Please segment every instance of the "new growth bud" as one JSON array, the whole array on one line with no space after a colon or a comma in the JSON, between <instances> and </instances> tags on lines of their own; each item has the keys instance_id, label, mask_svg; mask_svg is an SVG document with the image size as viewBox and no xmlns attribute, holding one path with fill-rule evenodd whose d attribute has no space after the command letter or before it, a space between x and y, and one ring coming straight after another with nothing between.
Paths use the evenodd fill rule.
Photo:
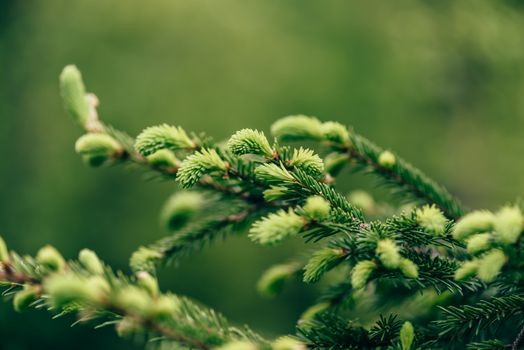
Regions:
<instances>
[{"instance_id":1,"label":"new growth bud","mask_svg":"<svg viewBox=\"0 0 524 350\"><path fill-rule=\"evenodd\" d=\"M515 206L506 206L501 209L496 213L494 223L495 237L497 241L503 244L513 244L517 241L521 234L523 229L524 219L521 211L519 207Z\"/></svg>"},{"instance_id":2,"label":"new growth bud","mask_svg":"<svg viewBox=\"0 0 524 350\"><path fill-rule=\"evenodd\" d=\"M305 350L307 349L305 344L298 340L289 336L285 336L279 338L272 342L271 346L271 350Z\"/></svg>"},{"instance_id":3,"label":"new growth bud","mask_svg":"<svg viewBox=\"0 0 524 350\"><path fill-rule=\"evenodd\" d=\"M315 140L323 140L322 123L317 118L300 115L295 116L288 116L280 119L271 126L271 132L274 136L283 140L302 140L306 139Z\"/></svg>"},{"instance_id":4,"label":"new growth bud","mask_svg":"<svg viewBox=\"0 0 524 350\"><path fill-rule=\"evenodd\" d=\"M26 284L22 290L16 293L13 300L13 305L16 312L21 312L27 309L33 302L37 300L39 294L38 289L34 286Z\"/></svg>"},{"instance_id":5,"label":"new growth bud","mask_svg":"<svg viewBox=\"0 0 524 350\"><path fill-rule=\"evenodd\" d=\"M227 168L226 164L220 157L215 149L203 149L198 151L187 157L182 163L178 171L176 179L184 188L188 188L194 186L200 179L204 175L216 171L225 172Z\"/></svg>"},{"instance_id":6,"label":"new growth bud","mask_svg":"<svg viewBox=\"0 0 524 350\"><path fill-rule=\"evenodd\" d=\"M328 121L330 122L324 122L321 127L321 131L325 140L338 144L338 145L348 147L350 143L349 133L347 127L337 122Z\"/></svg>"},{"instance_id":7,"label":"new growth bud","mask_svg":"<svg viewBox=\"0 0 524 350\"><path fill-rule=\"evenodd\" d=\"M324 273L334 266L337 262L341 260L344 256L343 252L339 249L328 248L324 248L319 250L315 252L309 260L304 269L303 281L307 283L313 283L318 281Z\"/></svg>"},{"instance_id":8,"label":"new growth bud","mask_svg":"<svg viewBox=\"0 0 524 350\"><path fill-rule=\"evenodd\" d=\"M180 300L176 297L172 295L162 295L153 301L150 312L151 317L162 320L167 320L173 317L176 312L180 309Z\"/></svg>"},{"instance_id":9,"label":"new growth bud","mask_svg":"<svg viewBox=\"0 0 524 350\"><path fill-rule=\"evenodd\" d=\"M383 167L389 169L393 167L396 163L396 159L395 155L391 152L387 150L382 152L381 152L378 158L378 164Z\"/></svg>"},{"instance_id":10,"label":"new growth bud","mask_svg":"<svg viewBox=\"0 0 524 350\"><path fill-rule=\"evenodd\" d=\"M305 224L304 219L298 215L290 208L288 211L280 210L276 213L272 213L253 224L249 232L249 237L256 242L265 245L272 245L277 243L288 237L296 235L301 231Z\"/></svg>"},{"instance_id":11,"label":"new growth bud","mask_svg":"<svg viewBox=\"0 0 524 350\"><path fill-rule=\"evenodd\" d=\"M476 254L486 250L490 248L491 244L491 234L487 233L482 233L484 234L477 234L470 236L467 240L467 252L471 254Z\"/></svg>"},{"instance_id":12,"label":"new growth bud","mask_svg":"<svg viewBox=\"0 0 524 350\"><path fill-rule=\"evenodd\" d=\"M357 263L352 271L351 278L351 282L353 289L361 289L366 285L368 280L372 273L376 268L376 264L372 261L368 260L364 260Z\"/></svg>"},{"instance_id":13,"label":"new growth bud","mask_svg":"<svg viewBox=\"0 0 524 350\"><path fill-rule=\"evenodd\" d=\"M37 263L41 265L47 269L51 271L61 271L65 266L65 261L61 254L53 247L49 245L46 245L37 252L36 259Z\"/></svg>"},{"instance_id":14,"label":"new growth bud","mask_svg":"<svg viewBox=\"0 0 524 350\"><path fill-rule=\"evenodd\" d=\"M68 65L63 70L60 76L60 88L65 108L74 120L76 122L81 126L85 128L89 120L89 105L87 100L85 88L80 71L73 65Z\"/></svg>"},{"instance_id":15,"label":"new growth bud","mask_svg":"<svg viewBox=\"0 0 524 350\"><path fill-rule=\"evenodd\" d=\"M161 149L151 154L146 157L149 164L155 168L163 169L168 168L172 168L176 169L178 165L178 160L173 152L167 149Z\"/></svg>"},{"instance_id":16,"label":"new growth bud","mask_svg":"<svg viewBox=\"0 0 524 350\"><path fill-rule=\"evenodd\" d=\"M149 127L143 130L137 137L134 146L137 151L144 156L148 156L161 149L168 149L173 151L178 150L190 150L196 147L195 141L191 140L183 128L179 127L163 124L161 125Z\"/></svg>"},{"instance_id":17,"label":"new growth bud","mask_svg":"<svg viewBox=\"0 0 524 350\"><path fill-rule=\"evenodd\" d=\"M282 164L278 165L272 163L267 164L263 164L259 166L255 169L255 175L258 180L270 183L295 182L295 179L293 176Z\"/></svg>"},{"instance_id":18,"label":"new growth bud","mask_svg":"<svg viewBox=\"0 0 524 350\"><path fill-rule=\"evenodd\" d=\"M463 217L457 222L453 228L452 234L455 239L459 240L463 240L475 233L481 233L488 232L492 230L494 226L495 217L492 213L488 211L483 210L481 211L475 211L468 214Z\"/></svg>"},{"instance_id":19,"label":"new growth bud","mask_svg":"<svg viewBox=\"0 0 524 350\"><path fill-rule=\"evenodd\" d=\"M6 244L3 238L1 236L0 238L0 263L9 263L10 259L10 255Z\"/></svg>"},{"instance_id":20,"label":"new growth bud","mask_svg":"<svg viewBox=\"0 0 524 350\"><path fill-rule=\"evenodd\" d=\"M400 332L400 340L402 348L402 350L410 350L412 346L415 334L414 333L414 329L412 324L408 321L406 321L402 326Z\"/></svg>"},{"instance_id":21,"label":"new growth bud","mask_svg":"<svg viewBox=\"0 0 524 350\"><path fill-rule=\"evenodd\" d=\"M104 268L102 263L96 254L96 253L88 249L84 249L80 251L78 259L85 269L91 273L96 275L100 275L104 273Z\"/></svg>"},{"instance_id":22,"label":"new growth bud","mask_svg":"<svg viewBox=\"0 0 524 350\"><path fill-rule=\"evenodd\" d=\"M388 269L395 269L399 267L401 259L398 248L394 241L390 239L384 239L377 243L376 253L383 265Z\"/></svg>"},{"instance_id":23,"label":"new growth bud","mask_svg":"<svg viewBox=\"0 0 524 350\"><path fill-rule=\"evenodd\" d=\"M165 203L160 216L162 225L168 230L173 231L185 225L192 216L200 211L204 203L204 199L201 193L190 191L181 191L173 194Z\"/></svg>"},{"instance_id":24,"label":"new growth bud","mask_svg":"<svg viewBox=\"0 0 524 350\"><path fill-rule=\"evenodd\" d=\"M138 285L142 287L145 290L153 297L157 296L159 291L159 288L157 279L147 272L143 271L141 271L136 274L137 275L137 279Z\"/></svg>"},{"instance_id":25,"label":"new growth bud","mask_svg":"<svg viewBox=\"0 0 524 350\"><path fill-rule=\"evenodd\" d=\"M399 266L400 271L401 271L406 278L418 278L419 274L418 271L418 267L415 263L410 260L406 258L401 258Z\"/></svg>"},{"instance_id":26,"label":"new growth bud","mask_svg":"<svg viewBox=\"0 0 524 350\"><path fill-rule=\"evenodd\" d=\"M77 276L73 274L62 275L56 274L48 278L44 283L44 290L49 295L52 305L59 309L71 303L82 303L95 304L99 302L108 291L109 287L107 283L100 277L93 278L88 279Z\"/></svg>"},{"instance_id":27,"label":"new growth bud","mask_svg":"<svg viewBox=\"0 0 524 350\"><path fill-rule=\"evenodd\" d=\"M82 156L83 160L89 165L95 167L100 166L108 162L118 159L123 154L123 148L117 141L107 134L101 133L89 133L80 137L76 142L75 147L75 151Z\"/></svg>"},{"instance_id":28,"label":"new growth bud","mask_svg":"<svg viewBox=\"0 0 524 350\"><path fill-rule=\"evenodd\" d=\"M133 286L126 286L119 291L117 295L115 300L115 304L120 308L124 309L128 312L136 314L143 315L147 314L149 308L151 304L151 298L147 291L143 289Z\"/></svg>"},{"instance_id":29,"label":"new growth bud","mask_svg":"<svg viewBox=\"0 0 524 350\"><path fill-rule=\"evenodd\" d=\"M227 343L221 346L212 349L215 350L259 350L258 346L255 344L251 342L243 340L236 340Z\"/></svg>"},{"instance_id":30,"label":"new growth bud","mask_svg":"<svg viewBox=\"0 0 524 350\"><path fill-rule=\"evenodd\" d=\"M417 223L427 231L436 235L444 235L446 227L448 221L447 220L440 209L434 205L425 205L421 208L416 210L416 217Z\"/></svg>"},{"instance_id":31,"label":"new growth bud","mask_svg":"<svg viewBox=\"0 0 524 350\"><path fill-rule=\"evenodd\" d=\"M492 282L496 277L499 273L508 258L505 255L501 250L497 249L493 249L487 253L478 260L478 267L477 274L479 279L486 283Z\"/></svg>"},{"instance_id":32,"label":"new growth bud","mask_svg":"<svg viewBox=\"0 0 524 350\"><path fill-rule=\"evenodd\" d=\"M264 272L260 278L257 283L257 291L262 295L268 297L273 297L280 293L283 288L285 284L296 272L297 268L295 264L282 264L273 266Z\"/></svg>"},{"instance_id":33,"label":"new growth bud","mask_svg":"<svg viewBox=\"0 0 524 350\"><path fill-rule=\"evenodd\" d=\"M454 276L455 280L460 281L462 281L476 274L478 269L478 262L477 260L473 260L471 261L465 261L455 272Z\"/></svg>"},{"instance_id":34,"label":"new growth bud","mask_svg":"<svg viewBox=\"0 0 524 350\"><path fill-rule=\"evenodd\" d=\"M305 205L303 207L304 212L309 218L317 221L321 221L328 218L330 213L331 207L329 202L320 196L316 195L317 196L312 196L307 198Z\"/></svg>"},{"instance_id":35,"label":"new growth bud","mask_svg":"<svg viewBox=\"0 0 524 350\"><path fill-rule=\"evenodd\" d=\"M136 251L132 255L130 259L130 264L131 268L135 271L150 271L154 270L154 266L157 261L162 258L162 253L152 249L142 246Z\"/></svg>"},{"instance_id":36,"label":"new growth bud","mask_svg":"<svg viewBox=\"0 0 524 350\"><path fill-rule=\"evenodd\" d=\"M361 190L356 190L351 192L348 196L350 203L357 207L362 209L364 213L369 214L373 213L375 210L375 202L372 196L368 192Z\"/></svg>"},{"instance_id":37,"label":"new growth bud","mask_svg":"<svg viewBox=\"0 0 524 350\"><path fill-rule=\"evenodd\" d=\"M263 132L257 130L249 129L242 129L234 134L228 141L227 146L232 153L236 155L254 154L264 156L268 158L273 158L273 150Z\"/></svg>"},{"instance_id":38,"label":"new growth bud","mask_svg":"<svg viewBox=\"0 0 524 350\"><path fill-rule=\"evenodd\" d=\"M294 149L293 156L289 162L289 165L299 169L303 171L312 176L317 177L323 174L324 170L324 165L322 159L316 154L312 150L300 147L299 149Z\"/></svg>"}]
</instances>

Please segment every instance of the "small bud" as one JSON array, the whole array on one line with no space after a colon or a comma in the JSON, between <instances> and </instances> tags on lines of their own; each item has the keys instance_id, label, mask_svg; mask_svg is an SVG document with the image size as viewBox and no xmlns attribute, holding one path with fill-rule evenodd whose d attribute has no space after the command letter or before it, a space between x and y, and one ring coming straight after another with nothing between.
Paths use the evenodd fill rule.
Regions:
<instances>
[{"instance_id":1,"label":"small bud","mask_svg":"<svg viewBox=\"0 0 524 350\"><path fill-rule=\"evenodd\" d=\"M288 189L286 187L280 186L269 186L271 187L263 192L264 200L268 202L275 201L281 199L288 193Z\"/></svg>"},{"instance_id":2,"label":"small bud","mask_svg":"<svg viewBox=\"0 0 524 350\"><path fill-rule=\"evenodd\" d=\"M181 191L175 193L168 199L164 205L160 216L162 224L167 230L173 231L185 225L191 218L196 213L200 211L204 203L204 199L201 193L190 191Z\"/></svg>"},{"instance_id":3,"label":"small bud","mask_svg":"<svg viewBox=\"0 0 524 350\"><path fill-rule=\"evenodd\" d=\"M44 290L49 296L54 307L59 308L59 309L71 303L97 303L106 291L107 287L98 282L94 283L95 279L88 283L88 279L78 277L72 274L62 275L55 274L48 278L44 283Z\"/></svg>"},{"instance_id":4,"label":"small bud","mask_svg":"<svg viewBox=\"0 0 524 350\"><path fill-rule=\"evenodd\" d=\"M346 164L348 163L349 159L349 155L344 153L332 152L334 153L331 153L324 159L325 169L326 172L334 176L337 176Z\"/></svg>"},{"instance_id":5,"label":"small bud","mask_svg":"<svg viewBox=\"0 0 524 350\"><path fill-rule=\"evenodd\" d=\"M351 282L353 289L359 289L363 288L366 284L372 273L376 268L376 264L372 261L368 260L364 260L357 263L352 271L351 278Z\"/></svg>"},{"instance_id":6,"label":"small bud","mask_svg":"<svg viewBox=\"0 0 524 350\"><path fill-rule=\"evenodd\" d=\"M380 240L377 244L376 253L380 260L383 265L388 269L395 269L399 267L401 259L398 248L394 241L390 239Z\"/></svg>"},{"instance_id":7,"label":"small bud","mask_svg":"<svg viewBox=\"0 0 524 350\"><path fill-rule=\"evenodd\" d=\"M470 261L466 261L456 270L454 275L454 279L458 281L462 281L476 274L477 272L478 266L478 262L477 260L474 260Z\"/></svg>"},{"instance_id":8,"label":"small bud","mask_svg":"<svg viewBox=\"0 0 524 350\"><path fill-rule=\"evenodd\" d=\"M366 214L370 214L375 212L375 202L372 196L368 192L361 190L356 190L351 192L348 196L350 203L357 207L362 209Z\"/></svg>"},{"instance_id":9,"label":"small bud","mask_svg":"<svg viewBox=\"0 0 524 350\"><path fill-rule=\"evenodd\" d=\"M147 272L143 271L141 271L137 273L137 282L139 286L143 288L153 297L157 296L159 291L159 288L157 279Z\"/></svg>"},{"instance_id":10,"label":"small bud","mask_svg":"<svg viewBox=\"0 0 524 350\"><path fill-rule=\"evenodd\" d=\"M119 158L123 151L122 146L113 138L107 134L99 133L89 133L80 137L76 142L75 147L75 151L82 156L86 163L94 167L99 166L109 161L114 160Z\"/></svg>"},{"instance_id":11,"label":"small bud","mask_svg":"<svg viewBox=\"0 0 524 350\"><path fill-rule=\"evenodd\" d=\"M301 231L305 224L304 220L291 209L286 212L285 210L280 210L276 213L272 213L265 217L255 222L250 229L249 237L256 242L265 245L272 245L277 243L288 237L296 235Z\"/></svg>"},{"instance_id":12,"label":"small bud","mask_svg":"<svg viewBox=\"0 0 524 350\"><path fill-rule=\"evenodd\" d=\"M326 140L346 147L350 145L350 141L348 129L343 125L337 122L333 122L329 121L331 122L326 122L322 123L321 130L323 136Z\"/></svg>"},{"instance_id":13,"label":"small bud","mask_svg":"<svg viewBox=\"0 0 524 350\"><path fill-rule=\"evenodd\" d=\"M328 218L331 208L330 203L321 196L315 195L317 196L312 196L308 197L305 204L303 208L305 214L310 218L317 221L321 221Z\"/></svg>"},{"instance_id":14,"label":"small bud","mask_svg":"<svg viewBox=\"0 0 524 350\"><path fill-rule=\"evenodd\" d=\"M505 263L507 259L505 255L501 250L497 249L493 249L481 257L478 261L478 268L477 275L479 279L486 283L492 282L496 277Z\"/></svg>"},{"instance_id":15,"label":"small bud","mask_svg":"<svg viewBox=\"0 0 524 350\"><path fill-rule=\"evenodd\" d=\"M134 147L142 156L148 156L162 149L168 149L172 151L179 150L189 150L194 149L196 145L189 137L183 128L162 124L163 125L154 126L146 128L137 136Z\"/></svg>"},{"instance_id":16,"label":"small bud","mask_svg":"<svg viewBox=\"0 0 524 350\"><path fill-rule=\"evenodd\" d=\"M405 277L410 278L418 278L419 275L418 270L418 266L410 260L405 258L401 258L399 268Z\"/></svg>"},{"instance_id":17,"label":"small bud","mask_svg":"<svg viewBox=\"0 0 524 350\"><path fill-rule=\"evenodd\" d=\"M151 298L148 293L144 290L134 286L126 286L119 291L115 301L115 304L119 307L129 312L135 313L141 315L145 315L148 311L151 304Z\"/></svg>"},{"instance_id":18,"label":"small bud","mask_svg":"<svg viewBox=\"0 0 524 350\"><path fill-rule=\"evenodd\" d=\"M304 269L303 281L307 283L312 283L316 282L320 279L322 275L334 266L337 262L341 260L344 256L343 252L339 249L328 248L324 248L315 252L309 260Z\"/></svg>"},{"instance_id":19,"label":"small bud","mask_svg":"<svg viewBox=\"0 0 524 350\"><path fill-rule=\"evenodd\" d=\"M447 223L448 222L441 210L434 205L425 205L416 211L416 219L418 224L422 227L429 232L438 235L444 235Z\"/></svg>"},{"instance_id":20,"label":"small bud","mask_svg":"<svg viewBox=\"0 0 524 350\"><path fill-rule=\"evenodd\" d=\"M307 349L305 344L298 340L292 337L288 336L284 336L279 338L272 342L271 346L271 350L305 350Z\"/></svg>"},{"instance_id":21,"label":"small bud","mask_svg":"<svg viewBox=\"0 0 524 350\"><path fill-rule=\"evenodd\" d=\"M153 271L157 261L163 257L162 253L152 249L145 247L139 247L139 249L132 254L130 261L130 265L133 271Z\"/></svg>"},{"instance_id":22,"label":"small bud","mask_svg":"<svg viewBox=\"0 0 524 350\"><path fill-rule=\"evenodd\" d=\"M395 155L391 152L387 150L382 152L381 152L378 158L378 164L383 167L386 168L391 169L396 163L396 159Z\"/></svg>"},{"instance_id":23,"label":"small bud","mask_svg":"<svg viewBox=\"0 0 524 350\"><path fill-rule=\"evenodd\" d=\"M495 217L492 213L488 211L483 210L481 211L474 211L464 216L457 222L453 228L452 234L455 239L460 240L464 240L469 236L475 233L481 233L488 232L492 230L494 226Z\"/></svg>"},{"instance_id":24,"label":"small bud","mask_svg":"<svg viewBox=\"0 0 524 350\"><path fill-rule=\"evenodd\" d=\"M317 177L323 174L324 170L324 165L322 159L313 151L302 147L298 149L294 149L292 158L289 162L289 165L301 170L312 176Z\"/></svg>"},{"instance_id":25,"label":"small bud","mask_svg":"<svg viewBox=\"0 0 524 350\"><path fill-rule=\"evenodd\" d=\"M82 127L86 127L89 119L89 105L86 96L85 88L80 71L73 65L68 65L63 70L60 76L60 89L65 108L74 120Z\"/></svg>"},{"instance_id":26,"label":"small bud","mask_svg":"<svg viewBox=\"0 0 524 350\"><path fill-rule=\"evenodd\" d=\"M10 255L6 244L3 238L1 236L0 238L0 263L9 263L10 259Z\"/></svg>"},{"instance_id":27,"label":"small bud","mask_svg":"<svg viewBox=\"0 0 524 350\"><path fill-rule=\"evenodd\" d=\"M272 163L267 164L263 164L259 166L255 169L255 174L257 179L264 182L272 183L291 182L295 182L295 178L293 176L282 164L278 165Z\"/></svg>"},{"instance_id":28,"label":"small bud","mask_svg":"<svg viewBox=\"0 0 524 350\"><path fill-rule=\"evenodd\" d=\"M35 286L29 285L25 285L23 290L16 293L13 300L13 305L16 312L21 312L27 309L33 302L37 300L38 296L38 290Z\"/></svg>"},{"instance_id":29,"label":"small bud","mask_svg":"<svg viewBox=\"0 0 524 350\"><path fill-rule=\"evenodd\" d=\"M53 247L49 245L46 245L37 252L36 259L37 263L38 263L47 269L51 271L59 271L63 269L65 265L65 261L61 254Z\"/></svg>"},{"instance_id":30,"label":"small bud","mask_svg":"<svg viewBox=\"0 0 524 350\"><path fill-rule=\"evenodd\" d=\"M294 116L288 116L280 119L271 125L271 132L274 136L283 140L302 140L306 139L315 140L322 140L324 137L321 130L322 124L317 118L301 115Z\"/></svg>"},{"instance_id":31,"label":"small bud","mask_svg":"<svg viewBox=\"0 0 524 350\"><path fill-rule=\"evenodd\" d=\"M102 274L104 272L104 268L102 263L96 254L96 253L91 250L87 249L82 249L79 254L79 258L78 258L80 262L86 270L93 274L98 275Z\"/></svg>"},{"instance_id":32,"label":"small bud","mask_svg":"<svg viewBox=\"0 0 524 350\"><path fill-rule=\"evenodd\" d=\"M482 233L484 234L477 234L470 236L467 240L467 252L471 254L476 254L486 250L490 248L491 244L491 234L487 233Z\"/></svg>"},{"instance_id":33,"label":"small bud","mask_svg":"<svg viewBox=\"0 0 524 350\"><path fill-rule=\"evenodd\" d=\"M252 154L264 156L268 158L273 158L273 150L263 132L257 130L249 129L243 129L236 132L229 140L227 144L228 149L235 155L239 155Z\"/></svg>"},{"instance_id":34,"label":"small bud","mask_svg":"<svg viewBox=\"0 0 524 350\"><path fill-rule=\"evenodd\" d=\"M283 288L285 284L296 272L297 268L295 264L279 264L271 267L264 272L260 278L257 283L257 291L262 295L266 297L273 297L280 293Z\"/></svg>"},{"instance_id":35,"label":"small bud","mask_svg":"<svg viewBox=\"0 0 524 350\"><path fill-rule=\"evenodd\" d=\"M504 207L496 213L494 223L495 237L497 241L503 244L514 244L518 239L522 233L523 229L524 218L521 211L519 207L515 206L508 206Z\"/></svg>"},{"instance_id":36,"label":"small bud","mask_svg":"<svg viewBox=\"0 0 524 350\"><path fill-rule=\"evenodd\" d=\"M314 319L316 316L324 312L329 309L331 305L330 304L329 302L322 302L324 303L319 303L312 306L307 309L300 317L299 323L300 322L302 322Z\"/></svg>"},{"instance_id":37,"label":"small bud","mask_svg":"<svg viewBox=\"0 0 524 350\"><path fill-rule=\"evenodd\" d=\"M130 317L124 317L117 323L116 324L116 331L119 337L126 337L131 335L135 333L140 330L141 330L141 326L137 322L136 320Z\"/></svg>"},{"instance_id":38,"label":"small bud","mask_svg":"<svg viewBox=\"0 0 524 350\"><path fill-rule=\"evenodd\" d=\"M172 295L163 295L154 300L150 310L150 315L157 319L163 320L172 319L174 315L180 308L180 302L178 298Z\"/></svg>"},{"instance_id":39,"label":"small bud","mask_svg":"<svg viewBox=\"0 0 524 350\"><path fill-rule=\"evenodd\" d=\"M204 175L216 171L225 172L227 168L227 164L220 157L215 149L202 149L201 151L197 151L185 159L179 167L176 178L183 188L188 188L194 186L200 179Z\"/></svg>"},{"instance_id":40,"label":"small bud","mask_svg":"<svg viewBox=\"0 0 524 350\"><path fill-rule=\"evenodd\" d=\"M213 350L259 350L259 347L255 344L251 342L242 340L236 340L227 343L219 347L213 348Z\"/></svg>"},{"instance_id":41,"label":"small bud","mask_svg":"<svg viewBox=\"0 0 524 350\"><path fill-rule=\"evenodd\" d=\"M178 164L178 160L173 152L167 149L161 149L146 157L149 164L155 168L161 168L159 169L168 168L177 168Z\"/></svg>"},{"instance_id":42,"label":"small bud","mask_svg":"<svg viewBox=\"0 0 524 350\"><path fill-rule=\"evenodd\" d=\"M414 329L412 324L408 321L406 321L402 326L400 332L400 340L402 348L402 350L410 350L412 346L415 334L414 333Z\"/></svg>"}]
</instances>

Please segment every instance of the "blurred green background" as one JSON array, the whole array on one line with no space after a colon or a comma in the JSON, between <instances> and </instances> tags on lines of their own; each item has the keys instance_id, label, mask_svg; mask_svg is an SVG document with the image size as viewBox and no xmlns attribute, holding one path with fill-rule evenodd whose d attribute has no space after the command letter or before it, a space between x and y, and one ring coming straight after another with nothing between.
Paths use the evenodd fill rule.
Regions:
<instances>
[{"instance_id":1,"label":"blurred green background","mask_svg":"<svg viewBox=\"0 0 524 350\"><path fill-rule=\"evenodd\" d=\"M235 1L191 0L123 1L113 0L1 0L0 13L0 231L13 249L33 255L40 246L50 242L72 259L82 247L94 248L109 264L127 271L127 259L138 245L148 243L166 234L158 224L159 208L176 186L172 183L144 182L142 175L117 168L89 170L74 153L73 144L80 133L63 112L56 81L63 66L74 62L82 70L89 90L100 96L100 114L105 121L136 135L144 127L163 122L183 125L187 130L204 131L221 140L243 126L268 130L270 123L283 115L302 113L345 122L378 143L393 149L446 185L469 206L493 208L520 195L524 189L523 165L524 87L524 8L521 1L439 1L255 0ZM287 259L303 248L299 243L290 243L278 249L260 248L241 235L210 247L161 273L163 288L191 296L218 309L238 325L245 322L268 336L291 331L300 312L315 298L315 290L296 283L273 301L258 297L253 287L260 273L271 264ZM69 329L70 319L52 321L46 312L13 313L11 305L0 303L0 349L140 349L134 342L118 340L112 329L98 330L82 326ZM343 190L373 185L370 179L345 175L340 183Z\"/></svg>"}]
</instances>

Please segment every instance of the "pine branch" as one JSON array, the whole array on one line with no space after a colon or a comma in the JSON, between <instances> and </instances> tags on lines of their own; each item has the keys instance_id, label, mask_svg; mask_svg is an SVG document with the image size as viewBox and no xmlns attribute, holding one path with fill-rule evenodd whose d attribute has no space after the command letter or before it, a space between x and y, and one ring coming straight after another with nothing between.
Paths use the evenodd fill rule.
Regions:
<instances>
[{"instance_id":1,"label":"pine branch","mask_svg":"<svg viewBox=\"0 0 524 350\"><path fill-rule=\"evenodd\" d=\"M48 246L40 250L36 258L21 257L14 253L4 256L0 266L0 283L9 287L8 296L14 296L14 305L18 312L32 306L49 308L52 312L60 316L75 312L82 315L81 321L97 321L103 324L114 324L119 334L123 336L135 333L144 333L151 337L161 336L164 341L170 341L189 348L207 350L233 341L242 340L248 341L264 349L268 347L267 342L253 332L230 327L224 317L185 298L170 293L164 294L159 291L156 279L146 272L139 272L134 276L128 277L119 272L115 273L101 262L93 252L85 250L80 253L79 261L66 262L56 250Z\"/></svg>"}]
</instances>

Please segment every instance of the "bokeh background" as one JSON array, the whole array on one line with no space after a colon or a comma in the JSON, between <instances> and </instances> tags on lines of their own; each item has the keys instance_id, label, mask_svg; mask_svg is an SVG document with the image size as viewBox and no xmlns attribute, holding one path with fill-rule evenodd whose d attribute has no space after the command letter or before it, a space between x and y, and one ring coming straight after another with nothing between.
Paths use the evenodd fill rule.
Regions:
<instances>
[{"instance_id":1,"label":"bokeh background","mask_svg":"<svg viewBox=\"0 0 524 350\"><path fill-rule=\"evenodd\" d=\"M302 113L348 123L376 142L395 150L446 185L469 206L493 208L517 197L524 191L524 137L524 9L522 1L446 0L421 1L271 0L165 0L147 1L93 0L0 0L0 231L13 250L33 254L44 244L51 243L72 259L81 248L89 247L114 266L126 270L128 258L136 247L165 235L157 220L163 201L177 188L172 182L143 182L143 176L120 168L88 169L74 153L73 145L80 132L70 121L61 107L56 80L63 66L73 62L81 68L89 90L97 93L101 101L100 114L104 120L135 135L144 127L163 122L183 125L187 130L204 131L221 140L243 126L268 130L270 123L283 115ZM253 287L259 275L268 265L287 259L303 248L299 243L290 243L278 249L265 249L252 244L242 235L220 242L183 261L179 267L162 270L162 287L193 297L220 310L237 324L247 323L268 336L292 331L297 316L315 298L316 290L295 283L274 301L258 297ZM81 326L70 329L71 318L53 321L46 312L13 313L11 305L0 303L0 349L137 349L142 347L116 338L112 329L98 330ZM367 178L344 175L340 182L343 191L374 185Z\"/></svg>"}]
</instances>

